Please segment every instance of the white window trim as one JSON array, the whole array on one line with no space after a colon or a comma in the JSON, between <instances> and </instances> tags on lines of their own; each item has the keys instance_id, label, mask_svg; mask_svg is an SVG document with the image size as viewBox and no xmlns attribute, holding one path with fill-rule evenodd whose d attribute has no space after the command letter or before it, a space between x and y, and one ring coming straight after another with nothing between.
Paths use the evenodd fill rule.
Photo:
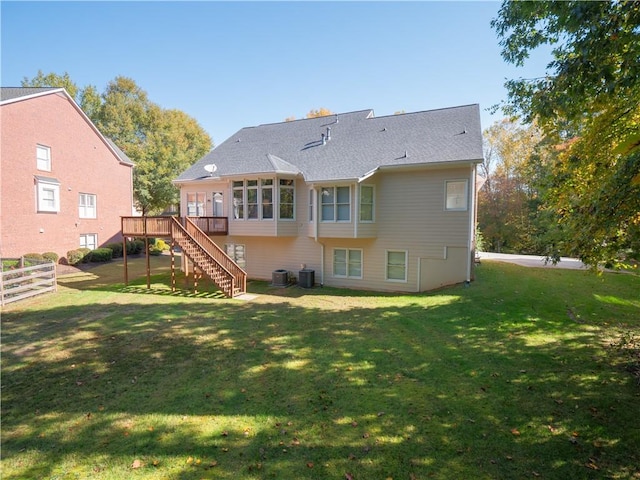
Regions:
<instances>
[{"instance_id":1,"label":"white window trim","mask_svg":"<svg viewBox=\"0 0 640 480\"><path fill-rule=\"evenodd\" d=\"M49 172L51 171L51 148L48 146L40 144L37 144L36 149L36 166L37 170ZM46 162L43 169L41 163L41 158L38 154L40 149L42 149L47 152L47 158L43 160Z\"/></svg>"},{"instance_id":2,"label":"white window trim","mask_svg":"<svg viewBox=\"0 0 640 480\"><path fill-rule=\"evenodd\" d=\"M80 240L79 242L80 248L89 248L93 249L98 248L98 234L94 233L88 233L84 234L80 234ZM94 248L92 248L88 246L86 246L90 243L86 241L89 237L93 237L94 243ZM83 247L82 241L84 237L85 241L85 245Z\"/></svg>"},{"instance_id":3,"label":"white window trim","mask_svg":"<svg viewBox=\"0 0 640 480\"><path fill-rule=\"evenodd\" d=\"M276 206L276 199L274 198L277 194L278 205L277 203L278 215L280 214L279 206L279 181L269 177L263 177L259 178L253 178L238 180L232 180L231 185L231 204L232 212L230 219L234 221L249 221L253 222L258 221L274 221ZM271 218L264 218L263 190L271 190L271 200L272 214ZM249 218L248 190L255 190L257 195L256 199L257 203L250 205L255 205L257 212L257 217ZM235 208L240 205L240 200L243 207L243 215L236 217ZM293 187L294 201L293 210L295 218L295 183ZM235 198L235 192L242 192L242 198ZM249 186L248 181L257 181L256 185ZM265 180L272 181L271 185L263 185ZM242 186L234 186L234 183L242 183ZM281 219L287 221L296 220L294 219Z\"/></svg>"},{"instance_id":4,"label":"white window trim","mask_svg":"<svg viewBox=\"0 0 640 480\"><path fill-rule=\"evenodd\" d=\"M226 243L224 246L224 250L227 255L242 268L245 269L247 260L246 253L246 244ZM235 254L238 246L242 251L242 257Z\"/></svg>"},{"instance_id":5,"label":"white window trim","mask_svg":"<svg viewBox=\"0 0 640 480\"><path fill-rule=\"evenodd\" d=\"M468 209L469 198L468 191L468 179L453 179L445 181L444 196L444 211L467 211ZM464 207L456 208L447 208L448 196L448 187L450 183L461 183L462 181L464 184Z\"/></svg>"},{"instance_id":6,"label":"white window trim","mask_svg":"<svg viewBox=\"0 0 640 480\"><path fill-rule=\"evenodd\" d=\"M368 184L364 184L360 186L358 202L359 202L359 210L358 214L360 223L375 223L376 216L375 215L375 185ZM372 188L372 202L371 206L372 210L371 215L372 216L371 220L362 220L362 188Z\"/></svg>"},{"instance_id":7,"label":"white window trim","mask_svg":"<svg viewBox=\"0 0 640 480\"><path fill-rule=\"evenodd\" d=\"M58 213L60 210L60 184L57 180L40 178L36 177L36 202L37 212L48 213ZM54 199L54 203L53 207L48 207L43 204L44 198L44 190L49 190L53 191Z\"/></svg>"},{"instance_id":8,"label":"white window trim","mask_svg":"<svg viewBox=\"0 0 640 480\"><path fill-rule=\"evenodd\" d=\"M198 191L187 191L186 194L186 215L188 216L195 217L206 216L207 193ZM191 206L195 207L195 215L189 213L190 207ZM189 202L189 196L191 195L195 197L195 202Z\"/></svg>"},{"instance_id":9,"label":"white window trim","mask_svg":"<svg viewBox=\"0 0 640 480\"><path fill-rule=\"evenodd\" d=\"M274 197L275 187L275 182L273 178L260 178L259 181L258 199L259 205L258 204L259 220L262 221L274 221L275 211L275 201ZM271 191L271 217L264 218L264 208L266 204L264 203L263 192L269 190ZM264 185L265 180L271 181L271 185Z\"/></svg>"},{"instance_id":10,"label":"white window trim","mask_svg":"<svg viewBox=\"0 0 640 480\"><path fill-rule=\"evenodd\" d=\"M408 250L400 250L390 249L385 251L385 280L388 282L403 283L407 283L408 279L408 258L409 260ZM405 257L404 275L404 279L395 279L389 278L389 273L388 269L389 265L389 253L404 253Z\"/></svg>"},{"instance_id":11,"label":"white window trim","mask_svg":"<svg viewBox=\"0 0 640 480\"><path fill-rule=\"evenodd\" d=\"M308 211L309 218L309 222L313 224L314 218L314 214L315 200L314 202L315 196L315 192L314 188L310 188L312 189L309 189L309 213Z\"/></svg>"},{"instance_id":12,"label":"white window trim","mask_svg":"<svg viewBox=\"0 0 640 480\"><path fill-rule=\"evenodd\" d=\"M278 202L277 209L278 220L280 221L291 222L296 221L296 183L295 179L283 178L278 178L277 181L278 192L277 199ZM292 218L283 218L281 215L281 191L283 187L286 189L290 189L293 191L292 196L293 200L292 207ZM293 184L290 186L286 185L284 186L280 184L280 180L292 180Z\"/></svg>"},{"instance_id":13,"label":"white window trim","mask_svg":"<svg viewBox=\"0 0 640 480\"><path fill-rule=\"evenodd\" d=\"M93 219L97 218L97 197L95 194L85 193L79 193L79 218ZM85 203L83 205L83 200L91 197L93 198L93 206L89 206Z\"/></svg>"},{"instance_id":14,"label":"white window trim","mask_svg":"<svg viewBox=\"0 0 640 480\"><path fill-rule=\"evenodd\" d=\"M355 248L338 247L334 247L332 254L332 268L333 278L363 279L364 269L364 256L363 249ZM347 275L340 275L335 273L335 250L342 250L346 251L346 257ZM349 275L349 251L360 251L360 276Z\"/></svg>"},{"instance_id":15,"label":"white window trim","mask_svg":"<svg viewBox=\"0 0 640 480\"><path fill-rule=\"evenodd\" d=\"M320 223L351 223L352 213L352 190L351 185L335 185L337 186L324 187L320 187L320 196L319 207ZM338 204L337 189L339 188L348 188L349 194L348 193L349 201L348 205L349 207L349 218L346 220L338 220ZM322 191L326 189L333 189L333 200L334 200L332 204L325 204L322 201ZM323 217L323 205L333 205L333 220L325 220Z\"/></svg>"}]
</instances>

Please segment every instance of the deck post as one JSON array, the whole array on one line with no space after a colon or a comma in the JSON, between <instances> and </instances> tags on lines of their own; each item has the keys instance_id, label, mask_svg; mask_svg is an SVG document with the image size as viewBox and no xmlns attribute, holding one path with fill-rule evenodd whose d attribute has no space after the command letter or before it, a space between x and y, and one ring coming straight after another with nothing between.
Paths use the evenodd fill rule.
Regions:
<instances>
[{"instance_id":1,"label":"deck post","mask_svg":"<svg viewBox=\"0 0 640 480\"><path fill-rule=\"evenodd\" d=\"M171 291L174 292L176 291L176 285L175 264L175 255L174 251L175 245L175 241L172 236L170 251L171 255Z\"/></svg>"},{"instance_id":2,"label":"deck post","mask_svg":"<svg viewBox=\"0 0 640 480\"><path fill-rule=\"evenodd\" d=\"M124 272L124 285L127 286L128 284L128 274L127 253L127 247L126 238L127 238L124 234L124 219L125 218L121 217L121 229L123 245L123 250Z\"/></svg>"},{"instance_id":3,"label":"deck post","mask_svg":"<svg viewBox=\"0 0 640 480\"><path fill-rule=\"evenodd\" d=\"M193 271L194 285L194 293L196 296L198 292L197 289L198 285L199 269L194 265Z\"/></svg>"},{"instance_id":4,"label":"deck post","mask_svg":"<svg viewBox=\"0 0 640 480\"><path fill-rule=\"evenodd\" d=\"M147 233L147 219L148 218L144 217L143 228L144 237L145 241L145 245L146 267L147 289L150 289L150 262L149 247L149 243Z\"/></svg>"}]
</instances>

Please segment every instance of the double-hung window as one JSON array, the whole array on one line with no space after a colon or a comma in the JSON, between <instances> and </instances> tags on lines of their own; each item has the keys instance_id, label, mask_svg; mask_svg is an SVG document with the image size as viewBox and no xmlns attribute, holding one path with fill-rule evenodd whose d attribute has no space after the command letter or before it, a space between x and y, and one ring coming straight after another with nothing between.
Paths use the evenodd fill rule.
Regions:
<instances>
[{"instance_id":1,"label":"double-hung window","mask_svg":"<svg viewBox=\"0 0 640 480\"><path fill-rule=\"evenodd\" d=\"M466 211L468 202L467 199L468 195L467 180L453 180L451 181L446 181L445 184L446 195L445 204L445 209L448 211Z\"/></svg>"},{"instance_id":2,"label":"double-hung window","mask_svg":"<svg viewBox=\"0 0 640 480\"><path fill-rule=\"evenodd\" d=\"M246 266L245 245L241 244L235 244L231 243L229 244L225 244L225 250L228 256L239 266L244 269Z\"/></svg>"},{"instance_id":3,"label":"double-hung window","mask_svg":"<svg viewBox=\"0 0 640 480\"><path fill-rule=\"evenodd\" d=\"M45 212L56 213L60 211L60 184L58 180L53 178L36 176L37 209L38 212Z\"/></svg>"},{"instance_id":4,"label":"double-hung window","mask_svg":"<svg viewBox=\"0 0 640 480\"><path fill-rule=\"evenodd\" d=\"M259 212L258 211L258 180L246 180L247 204L247 218L252 220L258 219Z\"/></svg>"},{"instance_id":5,"label":"double-hung window","mask_svg":"<svg viewBox=\"0 0 640 480\"><path fill-rule=\"evenodd\" d=\"M244 219L244 181L233 181L232 185L233 193L233 210L235 219Z\"/></svg>"},{"instance_id":6,"label":"double-hung window","mask_svg":"<svg viewBox=\"0 0 640 480\"><path fill-rule=\"evenodd\" d=\"M205 211L206 193L202 192L187 192L187 216L205 216Z\"/></svg>"},{"instance_id":7,"label":"double-hung window","mask_svg":"<svg viewBox=\"0 0 640 480\"><path fill-rule=\"evenodd\" d=\"M360 185L360 222L374 222L374 187L370 185Z\"/></svg>"},{"instance_id":8,"label":"double-hung window","mask_svg":"<svg viewBox=\"0 0 640 480\"><path fill-rule=\"evenodd\" d=\"M273 219L273 179L261 179L261 209L262 219Z\"/></svg>"},{"instance_id":9,"label":"double-hung window","mask_svg":"<svg viewBox=\"0 0 640 480\"><path fill-rule=\"evenodd\" d=\"M353 249L335 248L333 252L333 275L336 277L362 278L363 261L362 250L360 249Z\"/></svg>"},{"instance_id":10,"label":"double-hung window","mask_svg":"<svg viewBox=\"0 0 640 480\"><path fill-rule=\"evenodd\" d=\"M388 281L407 282L407 258L408 256L406 251L386 251L386 278Z\"/></svg>"},{"instance_id":11,"label":"double-hung window","mask_svg":"<svg viewBox=\"0 0 640 480\"><path fill-rule=\"evenodd\" d=\"M42 145L36 145L36 151L37 169L43 171L51 171L51 154L50 147Z\"/></svg>"},{"instance_id":12,"label":"double-hung window","mask_svg":"<svg viewBox=\"0 0 640 480\"><path fill-rule=\"evenodd\" d=\"M350 213L351 209L350 200L350 186L344 186L342 187L325 187L321 189L321 221L342 221L346 222L350 221Z\"/></svg>"},{"instance_id":13,"label":"double-hung window","mask_svg":"<svg viewBox=\"0 0 640 480\"><path fill-rule=\"evenodd\" d=\"M314 218L314 211L315 207L314 202L315 192L314 188L309 191L309 222L313 222Z\"/></svg>"},{"instance_id":14,"label":"double-hung window","mask_svg":"<svg viewBox=\"0 0 640 480\"><path fill-rule=\"evenodd\" d=\"M97 234L81 234L80 237L80 247L83 248L87 248L91 250L93 250L97 248Z\"/></svg>"},{"instance_id":15,"label":"double-hung window","mask_svg":"<svg viewBox=\"0 0 640 480\"><path fill-rule=\"evenodd\" d=\"M295 219L294 215L295 183L293 179L279 179L279 198L280 202L279 209L279 219L291 220Z\"/></svg>"},{"instance_id":16,"label":"double-hung window","mask_svg":"<svg viewBox=\"0 0 640 480\"><path fill-rule=\"evenodd\" d=\"M79 218L97 218L96 211L96 194L79 193Z\"/></svg>"}]
</instances>

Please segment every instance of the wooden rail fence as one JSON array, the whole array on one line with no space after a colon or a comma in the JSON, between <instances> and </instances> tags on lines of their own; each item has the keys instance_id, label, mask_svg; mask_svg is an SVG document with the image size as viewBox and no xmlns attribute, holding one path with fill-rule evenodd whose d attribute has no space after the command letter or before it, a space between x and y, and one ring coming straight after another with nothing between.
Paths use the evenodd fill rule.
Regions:
<instances>
[{"instance_id":1,"label":"wooden rail fence","mask_svg":"<svg viewBox=\"0 0 640 480\"><path fill-rule=\"evenodd\" d=\"M45 263L19 268L12 268L2 271L0 275L0 305L5 306L3 305L48 292L55 292L57 289L56 265L52 262ZM25 265L24 258L15 262L19 265Z\"/></svg>"}]
</instances>

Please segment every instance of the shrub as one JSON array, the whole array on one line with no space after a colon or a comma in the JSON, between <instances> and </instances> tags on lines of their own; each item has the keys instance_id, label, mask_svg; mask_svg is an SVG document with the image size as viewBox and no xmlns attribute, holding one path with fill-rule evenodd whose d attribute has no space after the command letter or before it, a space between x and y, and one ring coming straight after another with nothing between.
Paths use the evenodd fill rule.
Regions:
<instances>
[{"instance_id":1,"label":"shrub","mask_svg":"<svg viewBox=\"0 0 640 480\"><path fill-rule=\"evenodd\" d=\"M102 247L103 248L98 248L91 251L87 256L91 262L106 262L111 260L113 256L113 252L110 248L106 248Z\"/></svg>"},{"instance_id":2,"label":"shrub","mask_svg":"<svg viewBox=\"0 0 640 480\"><path fill-rule=\"evenodd\" d=\"M157 239L154 246L158 249L162 251L170 250L169 249L169 245L162 239Z\"/></svg>"},{"instance_id":3,"label":"shrub","mask_svg":"<svg viewBox=\"0 0 640 480\"><path fill-rule=\"evenodd\" d=\"M48 260L54 263L57 263L59 259L59 255L57 253L53 252L46 252L42 254L42 255L45 260Z\"/></svg>"},{"instance_id":4,"label":"shrub","mask_svg":"<svg viewBox=\"0 0 640 480\"><path fill-rule=\"evenodd\" d=\"M132 241L127 241L127 254L129 255L138 254L142 252L144 248L144 241L139 239L135 239Z\"/></svg>"},{"instance_id":5,"label":"shrub","mask_svg":"<svg viewBox=\"0 0 640 480\"><path fill-rule=\"evenodd\" d=\"M149 254L155 256L161 255L162 252L163 251L155 246L149 246Z\"/></svg>"},{"instance_id":6,"label":"shrub","mask_svg":"<svg viewBox=\"0 0 640 480\"><path fill-rule=\"evenodd\" d=\"M82 247L77 250L81 252L82 252L83 256L82 261L82 263L88 263L90 260L90 255L91 249L84 247Z\"/></svg>"},{"instance_id":7,"label":"shrub","mask_svg":"<svg viewBox=\"0 0 640 480\"><path fill-rule=\"evenodd\" d=\"M67 263L70 265L76 265L82 262L86 254L85 252L80 250L81 249L74 249L76 250L71 250L67 252Z\"/></svg>"},{"instance_id":8,"label":"shrub","mask_svg":"<svg viewBox=\"0 0 640 480\"><path fill-rule=\"evenodd\" d=\"M112 250L113 254L113 258L123 257L123 247L122 243L114 242L115 243L110 243L106 245L105 244L105 248L108 248Z\"/></svg>"},{"instance_id":9,"label":"shrub","mask_svg":"<svg viewBox=\"0 0 640 480\"><path fill-rule=\"evenodd\" d=\"M41 260L39 261L45 260L45 259L42 254L38 253L27 253L22 256L26 259L37 260Z\"/></svg>"}]
</instances>

